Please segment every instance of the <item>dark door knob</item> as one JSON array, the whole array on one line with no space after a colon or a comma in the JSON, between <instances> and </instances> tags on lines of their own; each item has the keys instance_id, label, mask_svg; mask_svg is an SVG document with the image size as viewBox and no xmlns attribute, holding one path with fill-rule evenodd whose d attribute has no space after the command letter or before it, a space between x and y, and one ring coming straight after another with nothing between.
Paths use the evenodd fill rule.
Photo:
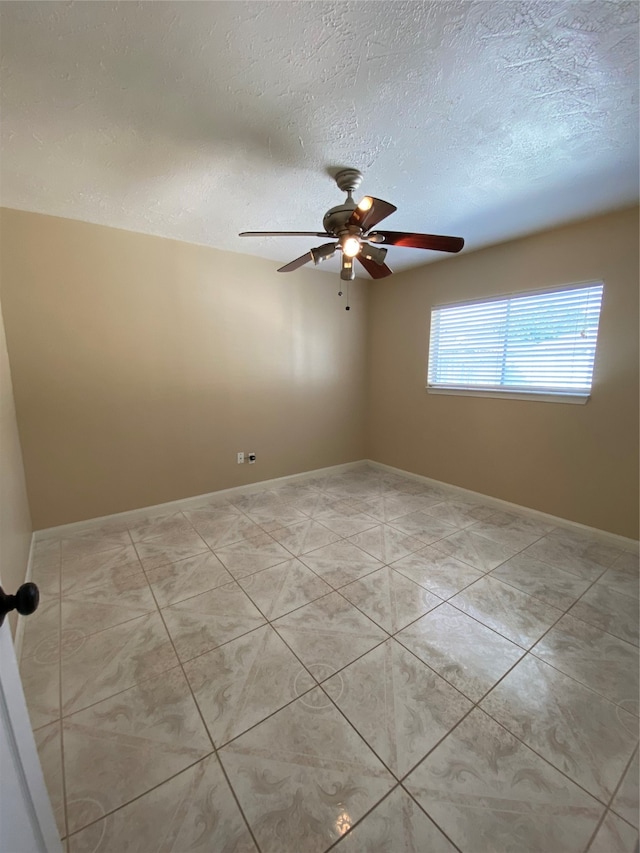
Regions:
<instances>
[{"instance_id":1,"label":"dark door knob","mask_svg":"<svg viewBox=\"0 0 640 853\"><path fill-rule=\"evenodd\" d=\"M15 595L7 595L0 586L0 626L3 624L4 618L7 613L15 609L22 615L30 615L36 610L39 604L39 590L36 583L28 582L21 585Z\"/></svg>"}]
</instances>

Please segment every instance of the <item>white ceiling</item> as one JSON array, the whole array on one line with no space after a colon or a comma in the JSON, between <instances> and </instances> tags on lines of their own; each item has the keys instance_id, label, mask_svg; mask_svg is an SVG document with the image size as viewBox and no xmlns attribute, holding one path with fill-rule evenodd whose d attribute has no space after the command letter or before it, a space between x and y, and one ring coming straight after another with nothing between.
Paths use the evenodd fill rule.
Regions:
<instances>
[{"instance_id":1,"label":"white ceiling","mask_svg":"<svg viewBox=\"0 0 640 853\"><path fill-rule=\"evenodd\" d=\"M240 239L240 230L321 230L322 213L345 198L327 174L333 166L356 166L366 174L361 190L392 202L400 208L382 227L464 236L469 249L633 203L638 196L638 2L514 2L510 0L411 2L30 2L1 3L2 144L0 202L5 206L72 218L288 261L323 240L316 238ZM387 261L396 270L443 257L435 253L391 247Z\"/></svg>"}]
</instances>

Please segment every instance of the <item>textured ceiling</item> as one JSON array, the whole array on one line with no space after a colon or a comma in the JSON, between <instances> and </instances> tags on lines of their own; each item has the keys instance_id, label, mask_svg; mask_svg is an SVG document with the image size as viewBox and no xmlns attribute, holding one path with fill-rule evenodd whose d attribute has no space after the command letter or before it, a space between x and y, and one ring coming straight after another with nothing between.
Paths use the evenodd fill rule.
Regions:
<instances>
[{"instance_id":1,"label":"textured ceiling","mask_svg":"<svg viewBox=\"0 0 640 853\"><path fill-rule=\"evenodd\" d=\"M490 2L341 2L3 2L1 6L2 144L0 202L7 206L146 232L288 262L321 239L239 239L238 230L319 230L324 211L344 198L328 175L332 166L356 166L366 174L362 189L399 206L385 227L464 236L470 249L635 202L638 196L638 2ZM442 257L435 253L392 247L387 260L396 270Z\"/></svg>"}]
</instances>

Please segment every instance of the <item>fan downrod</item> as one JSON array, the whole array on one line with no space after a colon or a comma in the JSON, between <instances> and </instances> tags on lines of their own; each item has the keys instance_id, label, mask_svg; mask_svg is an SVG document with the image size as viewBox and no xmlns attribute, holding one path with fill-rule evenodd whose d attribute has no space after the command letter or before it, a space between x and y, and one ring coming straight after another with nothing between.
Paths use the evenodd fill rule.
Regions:
<instances>
[{"instance_id":1,"label":"fan downrod","mask_svg":"<svg viewBox=\"0 0 640 853\"><path fill-rule=\"evenodd\" d=\"M363 179L363 175L358 169L352 168L346 168L337 172L335 176L335 181L340 190L351 195L360 185Z\"/></svg>"}]
</instances>

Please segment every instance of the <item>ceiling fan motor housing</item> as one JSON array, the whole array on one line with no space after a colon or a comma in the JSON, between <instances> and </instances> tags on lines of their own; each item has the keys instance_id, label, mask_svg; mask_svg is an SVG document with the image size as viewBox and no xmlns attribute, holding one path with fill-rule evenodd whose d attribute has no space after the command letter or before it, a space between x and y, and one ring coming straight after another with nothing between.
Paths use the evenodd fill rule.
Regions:
<instances>
[{"instance_id":1,"label":"ceiling fan motor housing","mask_svg":"<svg viewBox=\"0 0 640 853\"><path fill-rule=\"evenodd\" d=\"M339 236L343 233L356 233L361 230L356 227L355 229L347 227L346 224L356 208L356 203L351 199L347 199L345 202L332 208L324 215L323 222L323 226L327 232L335 236Z\"/></svg>"},{"instance_id":2,"label":"ceiling fan motor housing","mask_svg":"<svg viewBox=\"0 0 640 853\"><path fill-rule=\"evenodd\" d=\"M357 206L351 194L360 186L363 176L359 170L352 168L347 168L337 172L334 179L340 190L347 193L348 197L343 203L332 208L326 213L323 219L323 226L328 233L338 237L350 234L361 234L361 228L346 225Z\"/></svg>"}]
</instances>

